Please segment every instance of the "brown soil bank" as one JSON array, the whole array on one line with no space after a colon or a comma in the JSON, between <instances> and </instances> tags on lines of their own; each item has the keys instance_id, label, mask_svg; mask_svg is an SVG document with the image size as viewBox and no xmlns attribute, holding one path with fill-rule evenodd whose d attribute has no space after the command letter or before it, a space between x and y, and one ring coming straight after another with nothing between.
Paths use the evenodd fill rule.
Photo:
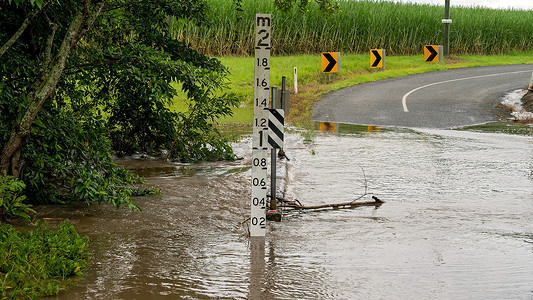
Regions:
<instances>
[{"instance_id":1,"label":"brown soil bank","mask_svg":"<svg viewBox=\"0 0 533 300\"><path fill-rule=\"evenodd\" d=\"M523 96L521 100L522 100L523 106L526 111L533 112L533 87L530 87L529 91Z\"/></svg>"}]
</instances>

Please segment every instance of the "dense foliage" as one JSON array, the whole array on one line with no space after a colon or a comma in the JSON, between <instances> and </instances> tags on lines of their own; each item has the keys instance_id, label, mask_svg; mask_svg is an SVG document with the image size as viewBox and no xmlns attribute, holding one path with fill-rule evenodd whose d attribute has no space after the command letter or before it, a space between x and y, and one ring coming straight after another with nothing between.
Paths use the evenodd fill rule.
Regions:
<instances>
[{"instance_id":1,"label":"dense foliage","mask_svg":"<svg viewBox=\"0 0 533 300\"><path fill-rule=\"evenodd\" d=\"M237 98L224 92L227 70L219 61L192 50L187 44L171 38L168 33L169 21L186 19L201 24L207 7L205 2L200 0L170 0L152 1L130 0L81 0L60 1L14 0L0 3L0 171L23 180L26 185L26 196L34 203L62 203L71 201L104 202L118 207L122 205L135 208L128 196L135 192L133 184L140 180L130 173L117 167L110 158L113 153L123 155L141 152L159 155L166 154L173 159L183 161L233 159L233 153L227 142L218 135L215 126L217 118L231 114L231 108L238 104ZM168 109L175 96L181 93L187 95L188 109L182 112L174 112Z\"/></svg>"},{"instance_id":2,"label":"dense foliage","mask_svg":"<svg viewBox=\"0 0 533 300\"><path fill-rule=\"evenodd\" d=\"M29 214L33 212L33 211L28 204L23 203L26 198L22 193L25 187L24 183L16 178L4 174L0 174L0 222L6 222L7 217L11 217L16 216L21 217L27 220L31 220Z\"/></svg>"},{"instance_id":3,"label":"dense foliage","mask_svg":"<svg viewBox=\"0 0 533 300\"><path fill-rule=\"evenodd\" d=\"M338 51L357 54L368 53L369 49L378 48L385 48L388 55L410 55L422 53L423 45L443 43L443 24L444 6L414 4L388 1L355 0L337 1L338 11L326 18L318 3L312 2L306 6L307 13L303 14L297 6L280 12L271 0L240 0L241 11L235 11L232 0L206 0L212 7L207 16L216 26L205 27L186 22L176 23L177 36L202 52L220 56L231 55L253 55L254 15L258 13L272 13L272 53L284 55L303 54L314 54L326 51ZM528 51L533 48L533 35L530 28L533 21L533 13L529 11L488 9L480 7L451 7L450 16L453 21L450 27L450 54L485 54L506 53L512 51Z\"/></svg>"},{"instance_id":4,"label":"dense foliage","mask_svg":"<svg viewBox=\"0 0 533 300\"><path fill-rule=\"evenodd\" d=\"M33 298L39 296L54 295L58 293L60 280L72 275L79 275L86 267L86 261L88 257L88 238L79 236L72 225L63 222L58 230L49 230L44 224L39 222L32 231L16 230L10 225L0 223L0 299L10 299Z\"/></svg>"}]
</instances>

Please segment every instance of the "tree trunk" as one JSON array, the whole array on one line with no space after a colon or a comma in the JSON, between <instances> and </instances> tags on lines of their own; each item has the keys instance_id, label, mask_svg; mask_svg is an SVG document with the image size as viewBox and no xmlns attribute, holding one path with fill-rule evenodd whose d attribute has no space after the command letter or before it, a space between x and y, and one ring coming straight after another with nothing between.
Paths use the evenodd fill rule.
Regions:
<instances>
[{"instance_id":1,"label":"tree trunk","mask_svg":"<svg viewBox=\"0 0 533 300\"><path fill-rule=\"evenodd\" d=\"M81 38L80 34L85 34L88 28L81 30L83 24L87 20L86 27L90 27L100 12L103 5L103 1L98 9L90 9L91 0L87 0L80 7L74 16L63 39L60 47L55 56L48 61L43 61L43 69L40 80L36 81L29 94L25 111L19 117L15 122L8 141L1 150L0 163L0 173L4 172L15 177L20 178L21 173L24 162L21 158L21 151L27 137L29 136L31 127L39 111L45 102L52 94L62 74L65 67L66 61L72 49ZM53 38L50 38L47 47L52 49ZM55 34L54 29L50 34Z\"/></svg>"}]
</instances>

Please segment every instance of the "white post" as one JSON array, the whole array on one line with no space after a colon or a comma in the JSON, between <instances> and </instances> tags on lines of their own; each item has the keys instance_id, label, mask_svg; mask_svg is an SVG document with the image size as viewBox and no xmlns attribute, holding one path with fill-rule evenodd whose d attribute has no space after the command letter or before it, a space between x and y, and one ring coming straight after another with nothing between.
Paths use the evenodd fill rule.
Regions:
<instances>
[{"instance_id":1,"label":"white post","mask_svg":"<svg viewBox=\"0 0 533 300\"><path fill-rule=\"evenodd\" d=\"M252 152L252 186L250 228L250 236L265 236L266 230L267 172L268 146L267 142L268 132L268 114L270 86L270 59L271 37L271 14L256 14L255 25L255 41L254 94Z\"/></svg>"},{"instance_id":2,"label":"white post","mask_svg":"<svg viewBox=\"0 0 533 300\"><path fill-rule=\"evenodd\" d=\"M297 74L297 67L294 67L294 93L296 94L298 93L298 89Z\"/></svg>"},{"instance_id":3,"label":"white post","mask_svg":"<svg viewBox=\"0 0 533 300\"><path fill-rule=\"evenodd\" d=\"M528 89L531 91L533 91L533 75L532 73L532 77L531 77Z\"/></svg>"}]
</instances>

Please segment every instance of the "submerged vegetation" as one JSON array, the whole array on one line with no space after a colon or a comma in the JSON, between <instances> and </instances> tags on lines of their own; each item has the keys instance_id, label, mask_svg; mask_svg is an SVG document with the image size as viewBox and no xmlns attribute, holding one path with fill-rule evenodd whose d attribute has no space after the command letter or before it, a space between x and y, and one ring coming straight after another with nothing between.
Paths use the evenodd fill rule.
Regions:
<instances>
[{"instance_id":1,"label":"submerged vegetation","mask_svg":"<svg viewBox=\"0 0 533 300\"><path fill-rule=\"evenodd\" d=\"M56 295L61 287L61 281L67 277L74 275L80 275L86 267L86 261L88 257L88 238L79 236L73 226L67 223L62 223L57 230L48 229L43 222L37 222L33 230L15 230L12 226L0 223L0 299L16 299L27 298L31 299L40 296Z\"/></svg>"},{"instance_id":2,"label":"submerged vegetation","mask_svg":"<svg viewBox=\"0 0 533 300\"><path fill-rule=\"evenodd\" d=\"M275 10L272 0L242 0L242 11L236 11L232 0L208 0L210 10L206 17L210 22L209 26L199 26L184 20L175 25L176 38L185 41L201 52L217 56L242 55L248 56L253 54L254 29L252 21L255 13L272 13L273 55L313 54L325 51L338 51L350 53L364 53L373 48L385 48L388 55L411 55L420 53L426 44L442 44L443 36L443 26L441 22L445 9L441 6L390 2L386 1L339 1L339 10L331 16L326 16L315 3L310 4L307 12L303 13L295 7L286 12ZM532 11L508 10L499 10L480 7L451 7L450 14L453 21L450 27L450 54L487 54L506 53L512 51L526 51L533 48L533 36L531 32L533 17Z\"/></svg>"}]
</instances>

